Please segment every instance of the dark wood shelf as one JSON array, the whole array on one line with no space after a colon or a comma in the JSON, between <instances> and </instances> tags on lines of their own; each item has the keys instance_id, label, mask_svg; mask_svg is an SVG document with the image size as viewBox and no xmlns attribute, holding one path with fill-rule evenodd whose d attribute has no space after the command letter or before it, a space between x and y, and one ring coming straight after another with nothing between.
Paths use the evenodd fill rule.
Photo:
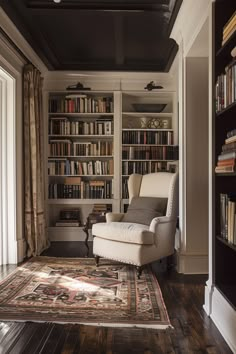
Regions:
<instances>
[{"instance_id":1,"label":"dark wood shelf","mask_svg":"<svg viewBox=\"0 0 236 354\"><path fill-rule=\"evenodd\" d=\"M216 236L217 239L225 245L235 251L236 251L236 245L230 243L226 240L224 239L220 236Z\"/></svg>"},{"instance_id":2,"label":"dark wood shelf","mask_svg":"<svg viewBox=\"0 0 236 354\"><path fill-rule=\"evenodd\" d=\"M214 177L212 193L213 195L213 216L212 221L216 234L213 235L213 257L214 261L213 268L213 277L215 286L234 310L236 307L236 245L230 243L220 236L221 225L221 208L220 193L227 194L236 193L236 185L235 180L236 172L225 172L219 173L215 172L215 166L212 166ZM226 68L235 61L231 54L232 49L236 46L236 33L235 31L222 47L222 40L224 28L235 11L235 0L216 0L213 5L214 9L213 30L213 50L215 47L215 52L213 55L213 61L212 65L213 71L213 85L217 83L217 78L224 73ZM236 128L236 102L233 102L221 111L213 113L213 145L212 147L215 164L217 164L217 158L222 151L222 147L225 143L227 137L227 133ZM213 89L212 103L215 103L214 91Z\"/></svg>"},{"instance_id":3,"label":"dark wood shelf","mask_svg":"<svg viewBox=\"0 0 236 354\"><path fill-rule=\"evenodd\" d=\"M221 173L216 173L215 171L215 176L218 176L216 177L221 176L227 177L225 176L230 177L236 176L236 172L232 172L226 173L227 172Z\"/></svg>"},{"instance_id":4,"label":"dark wood shelf","mask_svg":"<svg viewBox=\"0 0 236 354\"><path fill-rule=\"evenodd\" d=\"M232 109L232 113L233 111L235 114L236 110L236 100L235 102L227 106L226 108L221 111L216 113L216 117L221 117L226 113L230 112Z\"/></svg>"},{"instance_id":5,"label":"dark wood shelf","mask_svg":"<svg viewBox=\"0 0 236 354\"><path fill-rule=\"evenodd\" d=\"M224 58L229 55L233 59L230 53L235 46L236 36L236 30L227 41L216 53L216 57L217 59L221 59L223 56Z\"/></svg>"}]
</instances>

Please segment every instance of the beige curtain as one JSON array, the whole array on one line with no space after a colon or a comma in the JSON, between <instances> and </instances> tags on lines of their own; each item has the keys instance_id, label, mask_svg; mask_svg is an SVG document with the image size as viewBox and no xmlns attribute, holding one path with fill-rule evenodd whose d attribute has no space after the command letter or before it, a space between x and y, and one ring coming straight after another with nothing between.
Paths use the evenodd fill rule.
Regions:
<instances>
[{"instance_id":1,"label":"beige curtain","mask_svg":"<svg viewBox=\"0 0 236 354\"><path fill-rule=\"evenodd\" d=\"M32 64L27 64L24 69L24 162L25 184L25 235L28 247L27 252L27 256L32 256L40 255L41 252L49 246L49 242L46 237L44 203L44 178L43 155L43 122L42 99L42 86L43 80L39 71Z\"/></svg>"}]
</instances>

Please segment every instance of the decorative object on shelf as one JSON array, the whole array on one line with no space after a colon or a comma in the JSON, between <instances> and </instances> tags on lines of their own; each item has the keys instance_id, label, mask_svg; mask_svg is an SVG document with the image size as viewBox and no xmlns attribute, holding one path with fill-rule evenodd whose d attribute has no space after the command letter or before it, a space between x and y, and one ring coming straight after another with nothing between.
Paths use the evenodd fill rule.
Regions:
<instances>
[{"instance_id":1,"label":"decorative object on shelf","mask_svg":"<svg viewBox=\"0 0 236 354\"><path fill-rule=\"evenodd\" d=\"M157 118L148 118L144 117L140 119L141 127L141 128L158 129L158 128L161 129L163 128L163 123L161 119Z\"/></svg>"},{"instance_id":2,"label":"decorative object on shelf","mask_svg":"<svg viewBox=\"0 0 236 354\"><path fill-rule=\"evenodd\" d=\"M80 210L78 209L63 209L65 210L61 210L60 215L60 219L63 220L79 220L80 218Z\"/></svg>"},{"instance_id":3,"label":"decorative object on shelf","mask_svg":"<svg viewBox=\"0 0 236 354\"><path fill-rule=\"evenodd\" d=\"M159 113L163 111L167 104L161 103L153 103L155 104L149 103L133 103L132 105L135 111L138 112L155 113Z\"/></svg>"},{"instance_id":4,"label":"decorative object on shelf","mask_svg":"<svg viewBox=\"0 0 236 354\"><path fill-rule=\"evenodd\" d=\"M141 118L142 119L144 118L142 117L139 119L137 119L133 117L125 117L125 119L123 121L123 128L133 129L137 128L136 129L140 128L141 123L140 122ZM144 119L146 119L145 116Z\"/></svg>"},{"instance_id":5,"label":"decorative object on shelf","mask_svg":"<svg viewBox=\"0 0 236 354\"><path fill-rule=\"evenodd\" d=\"M56 221L56 226L57 226L66 227L64 226L71 227L76 227L80 226L80 210L78 209L64 209L60 211L60 219Z\"/></svg>"},{"instance_id":6,"label":"decorative object on shelf","mask_svg":"<svg viewBox=\"0 0 236 354\"><path fill-rule=\"evenodd\" d=\"M163 86L157 85L154 84L154 81L152 81L146 85L147 86L143 88L149 90L147 91L152 91L154 89L163 89Z\"/></svg>"},{"instance_id":7,"label":"decorative object on shelf","mask_svg":"<svg viewBox=\"0 0 236 354\"><path fill-rule=\"evenodd\" d=\"M66 89L69 90L90 90L92 89L88 87L84 87L82 83L78 82L77 84L68 86Z\"/></svg>"},{"instance_id":8,"label":"decorative object on shelf","mask_svg":"<svg viewBox=\"0 0 236 354\"><path fill-rule=\"evenodd\" d=\"M234 59L236 56L236 46L232 49L231 54L231 55Z\"/></svg>"}]
</instances>

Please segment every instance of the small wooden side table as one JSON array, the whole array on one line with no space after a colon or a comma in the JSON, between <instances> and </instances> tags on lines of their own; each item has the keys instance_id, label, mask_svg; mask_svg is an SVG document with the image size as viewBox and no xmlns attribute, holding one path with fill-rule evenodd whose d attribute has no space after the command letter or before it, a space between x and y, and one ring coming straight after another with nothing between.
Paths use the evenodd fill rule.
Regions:
<instances>
[{"instance_id":1,"label":"small wooden side table","mask_svg":"<svg viewBox=\"0 0 236 354\"><path fill-rule=\"evenodd\" d=\"M90 230L92 229L92 225L98 223L107 221L105 215L98 214L94 213L90 213L88 216L85 224L83 230L84 231L86 235L85 240L84 242L87 248L87 258L89 254L89 247L88 243L89 231Z\"/></svg>"}]
</instances>

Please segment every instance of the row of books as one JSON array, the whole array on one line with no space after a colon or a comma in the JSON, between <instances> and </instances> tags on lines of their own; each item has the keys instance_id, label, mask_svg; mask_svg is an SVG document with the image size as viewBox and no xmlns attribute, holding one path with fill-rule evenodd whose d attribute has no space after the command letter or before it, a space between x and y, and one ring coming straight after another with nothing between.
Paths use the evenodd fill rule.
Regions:
<instances>
[{"instance_id":1,"label":"row of books","mask_svg":"<svg viewBox=\"0 0 236 354\"><path fill-rule=\"evenodd\" d=\"M219 77L218 75L215 88L216 102L216 112L219 112L226 108L230 105L236 101L236 60L234 59L225 69L225 73L222 73Z\"/></svg>"},{"instance_id":2,"label":"row of books","mask_svg":"<svg viewBox=\"0 0 236 354\"><path fill-rule=\"evenodd\" d=\"M165 144L172 145L173 143L173 132L171 131L124 131L123 129L122 134L122 143L125 144Z\"/></svg>"},{"instance_id":3,"label":"row of books","mask_svg":"<svg viewBox=\"0 0 236 354\"><path fill-rule=\"evenodd\" d=\"M49 151L49 156L66 156L66 152L73 156L87 156L85 157L94 156L112 156L113 154L113 142L111 141L100 141L100 140L96 142L80 142L82 143L74 142L75 143L61 141L59 142L54 140L50 140L48 147Z\"/></svg>"},{"instance_id":4,"label":"row of books","mask_svg":"<svg viewBox=\"0 0 236 354\"><path fill-rule=\"evenodd\" d=\"M112 97L96 97L86 94L71 94L71 95L52 97L49 98L49 112L52 113L113 113L113 101Z\"/></svg>"},{"instance_id":5,"label":"row of books","mask_svg":"<svg viewBox=\"0 0 236 354\"><path fill-rule=\"evenodd\" d=\"M71 161L67 160L63 161L59 160L53 161L49 160L48 163L48 174L49 176L58 175L113 175L114 171L114 165L113 160L99 161L101 160L93 161L86 161L82 162L78 161Z\"/></svg>"},{"instance_id":6,"label":"row of books","mask_svg":"<svg viewBox=\"0 0 236 354\"><path fill-rule=\"evenodd\" d=\"M215 172L219 174L222 173L231 173L236 171L236 129L234 129L229 131L226 135L225 144L223 144L221 153L218 157L217 164L215 168Z\"/></svg>"},{"instance_id":7,"label":"row of books","mask_svg":"<svg viewBox=\"0 0 236 354\"><path fill-rule=\"evenodd\" d=\"M221 193L220 196L220 221L221 233L221 237L226 240L230 243L234 245L236 245L236 195L234 194L229 194Z\"/></svg>"},{"instance_id":8,"label":"row of books","mask_svg":"<svg viewBox=\"0 0 236 354\"><path fill-rule=\"evenodd\" d=\"M121 194L122 192L122 197L123 199L127 199L129 198L128 185L128 178L123 178L122 180L122 184L121 188L122 188Z\"/></svg>"},{"instance_id":9,"label":"row of books","mask_svg":"<svg viewBox=\"0 0 236 354\"><path fill-rule=\"evenodd\" d=\"M49 128L48 126L49 135L111 135L113 131L113 121L110 119L98 119L95 121L71 121L66 117L50 117L49 122Z\"/></svg>"},{"instance_id":10,"label":"row of books","mask_svg":"<svg viewBox=\"0 0 236 354\"><path fill-rule=\"evenodd\" d=\"M136 160L134 159L141 160L178 160L178 146L146 146L148 147L140 146L123 146L122 149L122 159L125 160Z\"/></svg>"},{"instance_id":11,"label":"row of books","mask_svg":"<svg viewBox=\"0 0 236 354\"><path fill-rule=\"evenodd\" d=\"M111 199L113 196L113 186L112 179L108 181L81 181L81 183L72 185L61 183L62 184L54 183L50 183L48 186L48 198L51 199Z\"/></svg>"},{"instance_id":12,"label":"row of books","mask_svg":"<svg viewBox=\"0 0 236 354\"><path fill-rule=\"evenodd\" d=\"M129 175L133 173L144 174L157 172L162 171L168 171L168 163L165 161L123 161L122 164L122 174L125 175Z\"/></svg>"},{"instance_id":13,"label":"row of books","mask_svg":"<svg viewBox=\"0 0 236 354\"><path fill-rule=\"evenodd\" d=\"M223 32L222 45L223 46L230 38L236 31L236 10L227 22L223 28Z\"/></svg>"},{"instance_id":14,"label":"row of books","mask_svg":"<svg viewBox=\"0 0 236 354\"><path fill-rule=\"evenodd\" d=\"M109 156L113 155L113 142L109 141L86 142L70 142L72 141L67 139L65 140L59 140L50 140L48 144L48 157L63 156L75 156L73 157L80 156Z\"/></svg>"}]
</instances>

